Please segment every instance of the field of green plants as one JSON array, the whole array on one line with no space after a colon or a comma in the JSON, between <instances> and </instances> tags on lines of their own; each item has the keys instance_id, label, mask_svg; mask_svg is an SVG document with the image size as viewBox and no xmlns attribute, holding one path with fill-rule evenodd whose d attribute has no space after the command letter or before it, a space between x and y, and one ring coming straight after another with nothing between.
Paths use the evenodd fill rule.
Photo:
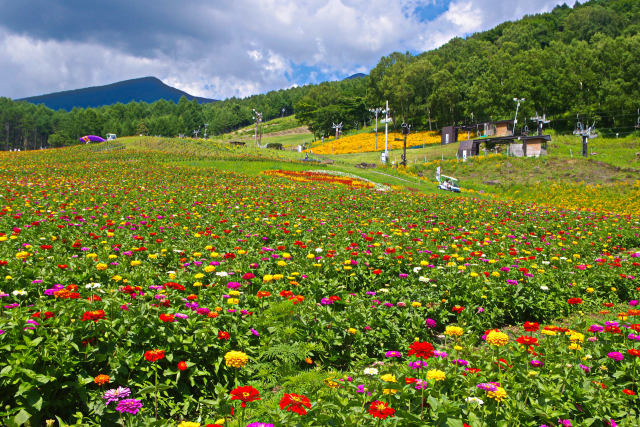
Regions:
<instances>
[{"instance_id":1,"label":"field of green plants","mask_svg":"<svg viewBox=\"0 0 640 427\"><path fill-rule=\"evenodd\" d=\"M393 191L380 191L363 180L334 175L329 166L303 164L291 153L230 148L222 143L185 141L177 155L175 142L151 139L43 151L0 154L0 374L0 425L242 426L545 426L639 426L640 306L640 216L606 192L589 194L595 204L600 196L603 207L586 210L465 194L461 197L420 192L395 186Z\"/></svg>"}]
</instances>

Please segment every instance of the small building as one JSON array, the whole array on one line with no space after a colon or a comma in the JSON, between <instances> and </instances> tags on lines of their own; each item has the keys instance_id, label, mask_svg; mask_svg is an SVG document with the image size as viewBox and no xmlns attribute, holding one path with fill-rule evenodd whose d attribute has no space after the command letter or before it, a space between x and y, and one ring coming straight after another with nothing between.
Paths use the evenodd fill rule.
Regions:
<instances>
[{"instance_id":1,"label":"small building","mask_svg":"<svg viewBox=\"0 0 640 427\"><path fill-rule=\"evenodd\" d=\"M513 120L503 120L499 121L492 123L495 129L494 135L497 137L511 136L514 134L513 125Z\"/></svg>"},{"instance_id":2,"label":"small building","mask_svg":"<svg viewBox=\"0 0 640 427\"><path fill-rule=\"evenodd\" d=\"M458 140L458 130L456 126L447 126L442 128L442 132L441 145L445 145L459 141Z\"/></svg>"},{"instance_id":3,"label":"small building","mask_svg":"<svg viewBox=\"0 0 640 427\"><path fill-rule=\"evenodd\" d=\"M480 146L484 144L487 151L491 151L495 149L500 145L507 145L507 154L516 157L538 157L547 154L546 145L551 139L550 135L518 136L501 136L487 137L466 141L461 141L458 151L458 157L461 158L480 155Z\"/></svg>"}]
</instances>

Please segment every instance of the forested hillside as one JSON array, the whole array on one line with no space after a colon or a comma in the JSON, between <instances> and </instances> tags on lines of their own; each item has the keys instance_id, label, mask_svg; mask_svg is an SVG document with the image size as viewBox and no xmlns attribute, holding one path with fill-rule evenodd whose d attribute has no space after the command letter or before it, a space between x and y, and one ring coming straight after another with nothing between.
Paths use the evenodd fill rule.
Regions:
<instances>
[{"instance_id":1,"label":"forested hillside","mask_svg":"<svg viewBox=\"0 0 640 427\"><path fill-rule=\"evenodd\" d=\"M382 58L366 77L281 90L242 99L233 98L207 105L181 99L177 104L168 102L118 104L94 109L75 109L70 112L54 111L22 102L0 99L0 124L4 126L0 147L33 147L68 144L84 134L116 133L121 136L142 133L154 135L188 134L208 123L209 134L220 134L252 123L253 108L264 113L264 120L293 113L318 136L332 134L332 122L343 122L345 131L371 118L368 108L383 106L388 99L395 123L403 120L412 124L414 129L426 129L485 120L512 118L515 108L514 97L527 99L521 107L521 126L537 112L552 119L550 126L559 131L572 130L578 114L583 122L595 122L600 132L627 134L635 130L640 99L640 2L636 0L593 0L571 8L565 5L557 7L550 13L528 16L516 22L506 22L489 31L475 34L465 39L455 38L438 49L416 55L396 52Z\"/></svg>"}]
</instances>

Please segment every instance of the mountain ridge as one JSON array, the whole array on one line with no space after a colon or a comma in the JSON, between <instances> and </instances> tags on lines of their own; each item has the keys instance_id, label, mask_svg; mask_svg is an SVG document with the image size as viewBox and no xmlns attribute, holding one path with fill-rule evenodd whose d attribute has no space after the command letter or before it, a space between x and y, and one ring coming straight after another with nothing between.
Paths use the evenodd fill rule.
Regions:
<instances>
[{"instance_id":1,"label":"mountain ridge","mask_svg":"<svg viewBox=\"0 0 640 427\"><path fill-rule=\"evenodd\" d=\"M24 101L36 104L43 104L54 110L64 110L69 111L75 108L93 108L120 103L126 104L133 101L151 103L163 99L177 103L181 97L185 96L188 100L195 100L200 103L209 103L214 102L218 100L194 96L176 88L167 85L158 78L151 76L146 76L117 82L109 84L56 92L17 99L15 101Z\"/></svg>"}]
</instances>

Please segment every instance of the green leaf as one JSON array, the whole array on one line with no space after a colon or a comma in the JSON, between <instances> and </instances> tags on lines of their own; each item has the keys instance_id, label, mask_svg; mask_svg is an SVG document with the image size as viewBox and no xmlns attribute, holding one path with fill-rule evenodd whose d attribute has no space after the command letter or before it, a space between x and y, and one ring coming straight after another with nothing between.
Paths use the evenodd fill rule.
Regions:
<instances>
[{"instance_id":1,"label":"green leaf","mask_svg":"<svg viewBox=\"0 0 640 427\"><path fill-rule=\"evenodd\" d=\"M26 423L31 417L31 413L30 415L25 409L21 409L16 415L13 420L17 425L22 425Z\"/></svg>"}]
</instances>

